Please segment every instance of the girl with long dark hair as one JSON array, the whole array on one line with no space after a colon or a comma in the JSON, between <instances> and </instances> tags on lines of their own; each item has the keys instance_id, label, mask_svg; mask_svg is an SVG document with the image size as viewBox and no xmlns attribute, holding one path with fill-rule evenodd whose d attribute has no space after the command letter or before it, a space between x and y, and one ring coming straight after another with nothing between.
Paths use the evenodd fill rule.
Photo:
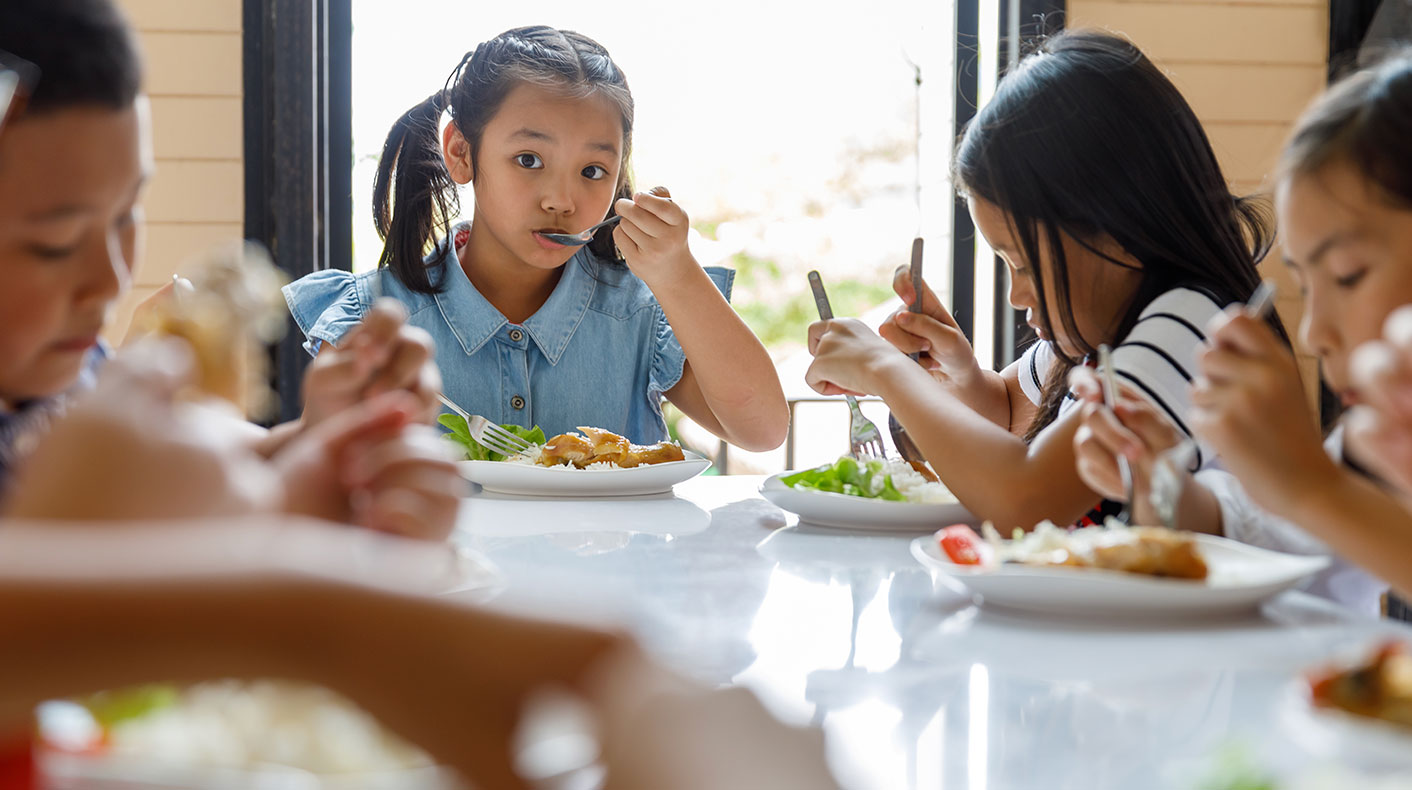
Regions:
<instances>
[{"instance_id":1,"label":"girl with long dark hair","mask_svg":"<svg viewBox=\"0 0 1412 790\"><path fill-rule=\"evenodd\" d=\"M1232 195L1200 123L1175 86L1132 43L1111 34L1072 30L1047 39L1001 80L994 97L970 123L956 150L953 169L958 192L966 199L977 229L1010 269L1010 303L1025 312L1040 341L999 374L980 368L964 336L932 292L914 295L899 272L898 291L906 302L922 298L922 314L899 313L883 327L881 339L853 320L819 322L810 329L810 347L817 357L807 376L812 387L825 393L874 392L885 400L943 481L973 513L1007 528L1101 517L1100 496L1077 476L1072 442L1079 416L1067 382L1072 367L1091 363L1100 344L1111 345L1117 377L1162 409L1186 433L1192 358L1205 339L1201 327L1227 304L1247 299L1260 281L1255 266L1270 244L1267 223L1258 205ZM911 362L901 352L923 351L930 371Z\"/></svg>"}]
</instances>

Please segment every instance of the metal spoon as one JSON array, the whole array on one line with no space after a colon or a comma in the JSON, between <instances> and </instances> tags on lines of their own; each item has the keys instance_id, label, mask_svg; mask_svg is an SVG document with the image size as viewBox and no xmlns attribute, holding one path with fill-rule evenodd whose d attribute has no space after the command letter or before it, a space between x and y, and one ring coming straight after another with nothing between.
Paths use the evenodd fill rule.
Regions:
<instances>
[{"instance_id":1,"label":"metal spoon","mask_svg":"<svg viewBox=\"0 0 1412 790\"><path fill-rule=\"evenodd\" d=\"M583 231L575 234L541 233L540 235L553 242L566 246L580 246L590 242L598 230L615 225L621 219L621 215L616 215Z\"/></svg>"}]
</instances>

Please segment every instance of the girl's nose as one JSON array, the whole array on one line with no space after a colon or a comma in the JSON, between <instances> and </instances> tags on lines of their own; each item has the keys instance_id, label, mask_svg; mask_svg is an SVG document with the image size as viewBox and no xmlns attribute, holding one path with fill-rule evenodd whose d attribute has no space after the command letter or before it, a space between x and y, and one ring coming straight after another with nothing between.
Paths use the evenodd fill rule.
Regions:
<instances>
[{"instance_id":1,"label":"girl's nose","mask_svg":"<svg viewBox=\"0 0 1412 790\"><path fill-rule=\"evenodd\" d=\"M1340 350L1340 335L1338 331L1336 317L1329 315L1330 308L1326 300L1318 298L1315 289L1311 288L1305 300L1304 313L1300 321L1299 334L1300 341L1306 351L1321 357L1327 357Z\"/></svg>"},{"instance_id":2,"label":"girl's nose","mask_svg":"<svg viewBox=\"0 0 1412 790\"><path fill-rule=\"evenodd\" d=\"M561 179L556 179L548 182L541 197L541 209L548 213L564 215L571 214L575 208L570 185Z\"/></svg>"},{"instance_id":3,"label":"girl's nose","mask_svg":"<svg viewBox=\"0 0 1412 790\"><path fill-rule=\"evenodd\" d=\"M96 244L84 263L84 278L80 293L80 300L101 302L113 300L130 286L131 272L123 231L119 229L108 229L100 249Z\"/></svg>"}]
</instances>

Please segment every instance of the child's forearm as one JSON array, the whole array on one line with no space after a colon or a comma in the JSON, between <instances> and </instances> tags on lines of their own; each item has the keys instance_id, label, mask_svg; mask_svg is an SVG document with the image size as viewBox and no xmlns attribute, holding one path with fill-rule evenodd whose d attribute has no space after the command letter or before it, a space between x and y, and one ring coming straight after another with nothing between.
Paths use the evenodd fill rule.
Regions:
<instances>
[{"instance_id":1,"label":"child's forearm","mask_svg":"<svg viewBox=\"0 0 1412 790\"><path fill-rule=\"evenodd\" d=\"M725 300L703 269L693 265L672 283L654 285L654 292L685 354L701 398L711 415L687 414L704 423L724 439L747 450L770 450L783 443L788 427L788 408L772 360L756 337ZM691 398L672 397L678 405ZM713 416L717 425L709 425Z\"/></svg>"},{"instance_id":2,"label":"child's forearm","mask_svg":"<svg viewBox=\"0 0 1412 790\"><path fill-rule=\"evenodd\" d=\"M1412 565L1406 559L1412 556L1412 513L1397 499L1370 481L1345 469L1339 469L1338 474L1323 485L1310 487L1301 493L1292 520L1306 531L1322 540L1335 553L1387 582L1402 596L1412 598Z\"/></svg>"},{"instance_id":3,"label":"child's forearm","mask_svg":"<svg viewBox=\"0 0 1412 790\"><path fill-rule=\"evenodd\" d=\"M297 623L288 602L294 585L256 577L135 579L105 578L100 575L82 579L0 578L0 676L0 730L22 724L38 702L148 682L184 682L223 677L306 677L310 635L318 636L311 622Z\"/></svg>"},{"instance_id":4,"label":"child's forearm","mask_svg":"<svg viewBox=\"0 0 1412 790\"><path fill-rule=\"evenodd\" d=\"M972 382L967 382L965 386L957 386L951 389L960 401L985 418L999 426L1009 428L1011 421L1011 407L1007 385L1001 373L981 368Z\"/></svg>"},{"instance_id":5,"label":"child's forearm","mask_svg":"<svg viewBox=\"0 0 1412 790\"><path fill-rule=\"evenodd\" d=\"M1078 421L1054 425L1029 445L1011 432L967 406L904 356L879 358L877 368L870 375L871 390L885 400L942 481L974 515L996 522L1004 531L1014 527L1028 529L1044 519L1070 524L1100 500L1079 478L1071 443Z\"/></svg>"}]
</instances>

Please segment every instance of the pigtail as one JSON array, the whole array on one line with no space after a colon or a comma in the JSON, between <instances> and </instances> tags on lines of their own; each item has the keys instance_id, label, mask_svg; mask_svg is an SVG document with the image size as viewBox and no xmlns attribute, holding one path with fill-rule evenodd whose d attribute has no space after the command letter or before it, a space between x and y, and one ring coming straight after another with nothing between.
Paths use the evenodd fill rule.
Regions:
<instances>
[{"instance_id":1,"label":"pigtail","mask_svg":"<svg viewBox=\"0 0 1412 790\"><path fill-rule=\"evenodd\" d=\"M386 139L374 184L373 211L377 231L385 243L378 265L388 267L404 286L417 293L437 293L442 289L430 279L431 268L423 262L430 243L443 232L459 208L456 186L444 164L439 137L439 122L447 102L447 92L442 89L405 113L395 122Z\"/></svg>"}]
</instances>

